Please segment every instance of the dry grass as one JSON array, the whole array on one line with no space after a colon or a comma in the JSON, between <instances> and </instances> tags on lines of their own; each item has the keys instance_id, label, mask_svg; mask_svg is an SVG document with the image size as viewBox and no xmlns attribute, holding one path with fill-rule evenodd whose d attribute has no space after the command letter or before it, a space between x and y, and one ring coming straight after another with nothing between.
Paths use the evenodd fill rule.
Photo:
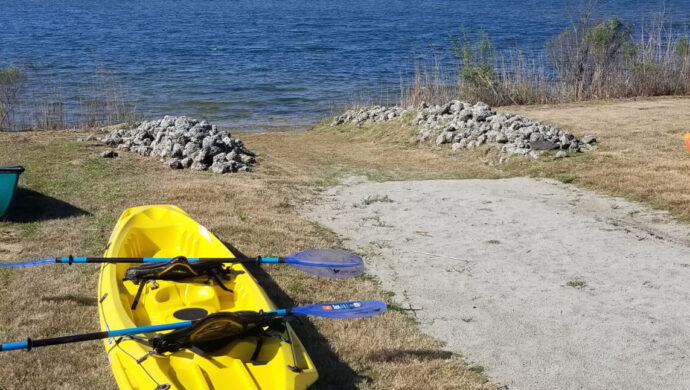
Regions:
<instances>
[{"instance_id":1,"label":"dry grass","mask_svg":"<svg viewBox=\"0 0 690 390\"><path fill-rule=\"evenodd\" d=\"M347 175L365 175L374 180L441 178L494 178L520 175L573 178L575 184L647 202L690 221L690 183L687 179L690 160L681 137L690 122L690 99L663 98L651 100L505 108L573 131L577 134L596 133L601 143L596 153L555 161L518 161L496 166L493 154L480 150L458 153L413 143L414 130L403 121L368 127L325 128L304 132L242 135L244 142L260 154L260 164L253 174L225 175L170 170L155 160L128 153L113 161L97 157L102 148L72 141L79 135L72 133L47 133L0 134L0 164L24 164L28 169L21 179L22 187L59 199L91 214L45 219L46 213L79 214L69 207L38 196L26 211L30 221L0 223L0 258L9 260L29 259L58 254L99 254L115 221L123 208L148 203L171 203L179 205L223 239L247 255L283 254L311 247L336 247L341 244L332 233L305 219L294 208L317 191ZM363 388L368 389L411 388L475 388L492 387L482 376L432 339L421 334L411 318L394 305L384 316L354 321L315 320L297 328L322 376L315 388ZM0 340L14 340L98 329L95 299L97 267L48 266L29 270L0 270ZM50 347L30 352L14 352L0 355L0 388L62 389L115 387L100 343L84 343L66 347ZM353 298L390 299L373 279L365 277L347 281L324 280L295 273L288 269L275 267L254 270L278 305Z\"/></svg>"},{"instance_id":2,"label":"dry grass","mask_svg":"<svg viewBox=\"0 0 690 390\"><path fill-rule=\"evenodd\" d=\"M690 221L690 183L687 179L687 173L690 169L690 157L683 141L683 134L690 131L690 98L682 97L653 98L599 101L553 105L513 106L499 107L498 111L518 113L533 119L571 131L578 136L594 134L599 141L599 149L594 153L581 154L570 158L554 161L546 157L537 162L527 159L514 158L507 164L498 165L495 152L486 149L454 153L445 148L416 145L415 128L403 120L384 124L328 128L323 126L320 131L337 135L341 138L361 142L408 145L424 149L427 160L418 166L411 161L405 162L401 158L399 170L410 174L398 174L398 178L413 177L462 177L493 178L525 175L565 180L590 189L647 203L655 207L668 210L684 221ZM398 157L385 156L375 158L373 164L379 164L381 159L393 164Z\"/></svg>"},{"instance_id":3,"label":"dry grass","mask_svg":"<svg viewBox=\"0 0 690 390\"><path fill-rule=\"evenodd\" d=\"M127 153L113 160L99 158L102 148L74 141L79 133L46 133L0 134L0 164L22 164L28 169L21 179L21 187L67 202L62 204L35 194L32 205L17 203L27 216L23 222L10 221L0 223L0 258L10 260L29 259L58 254L99 254L120 211L127 207L150 203L174 203L246 255L288 254L304 248L340 246L339 241L333 234L299 215L293 206L309 196L309 189L333 182L340 175L360 173L389 178L423 175L422 163L429 159L443 160L430 151L361 143L356 144L357 153L348 152L351 142L341 137L309 132L245 136L245 142L262 155L256 173L220 176L207 173L169 170L154 159ZM421 333L407 314L394 308L385 314L371 319L348 321L314 320L296 328L322 375L315 388L413 389L421 386L435 388L491 388L481 374L469 370L459 357L444 351L439 343ZM20 270L0 270L0 340L14 340L96 330L98 326L95 296L97 267L55 266ZM0 368L0 388L63 389L111 388L115 386L102 345L96 342L2 354ZM374 279L365 277L344 281L325 280L296 273L287 268L273 267L254 271L279 306L311 302L359 298L390 299ZM410 171L390 170L403 162L409 163ZM61 213L65 218L45 217L52 211ZM87 211L89 215L77 215L79 210Z\"/></svg>"},{"instance_id":4,"label":"dry grass","mask_svg":"<svg viewBox=\"0 0 690 390\"><path fill-rule=\"evenodd\" d=\"M610 194L644 202L658 208L669 210L684 221L690 221L690 182L687 175L690 170L690 157L683 141L683 134L690 131L690 98L658 98L650 99L544 106L504 107L504 109L572 131L578 135L595 134L600 142L599 150L591 155L535 165L528 170L529 174L548 177L573 176L575 184Z\"/></svg>"}]
</instances>

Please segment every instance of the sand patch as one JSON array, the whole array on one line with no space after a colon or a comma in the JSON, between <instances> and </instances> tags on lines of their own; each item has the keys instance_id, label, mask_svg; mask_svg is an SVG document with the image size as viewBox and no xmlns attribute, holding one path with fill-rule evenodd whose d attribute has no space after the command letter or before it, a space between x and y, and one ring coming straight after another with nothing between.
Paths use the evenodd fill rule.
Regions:
<instances>
[{"instance_id":1,"label":"sand patch","mask_svg":"<svg viewBox=\"0 0 690 390\"><path fill-rule=\"evenodd\" d=\"M425 331L446 343L446 349L463 354L472 363L484 367L491 379L516 389L593 388L682 388L690 385L690 291L689 227L673 222L667 215L618 198L607 197L551 181L519 178L500 180L440 180L373 183L355 179L321 193L305 213L342 236L348 246L365 253L369 272L379 277L385 288L394 292L401 307L413 310Z\"/></svg>"}]
</instances>

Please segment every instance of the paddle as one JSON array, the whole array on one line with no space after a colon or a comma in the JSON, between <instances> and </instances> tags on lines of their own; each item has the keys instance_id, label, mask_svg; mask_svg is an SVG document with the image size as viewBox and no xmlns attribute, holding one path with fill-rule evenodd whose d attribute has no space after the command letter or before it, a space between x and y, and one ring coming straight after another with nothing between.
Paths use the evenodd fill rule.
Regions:
<instances>
[{"instance_id":1,"label":"paddle","mask_svg":"<svg viewBox=\"0 0 690 390\"><path fill-rule=\"evenodd\" d=\"M328 318L350 319L370 317L383 313L386 309L386 305L383 301L370 300L360 301L339 302L316 304L296 307L265 312L264 314L282 317L293 315L304 315ZM33 340L29 338L25 341L1 344L0 351L6 351L24 349L30 350L35 347L63 344L139 334L164 331L185 328L200 320L186 321L164 324L130 328L118 330L105 331L81 334L52 338Z\"/></svg>"},{"instance_id":2,"label":"paddle","mask_svg":"<svg viewBox=\"0 0 690 390\"><path fill-rule=\"evenodd\" d=\"M346 251L333 249L309 249L283 257L249 257L227 258L198 258L190 257L186 259L190 262L201 260L208 261L216 261L220 263L230 263L279 264L288 264L303 272L318 276L332 278L348 278L358 276L363 272L364 266L362 258ZM23 262L5 263L0 263L0 267L26 267L57 263L63 264L82 263L140 263L169 262L173 257L54 257Z\"/></svg>"}]
</instances>

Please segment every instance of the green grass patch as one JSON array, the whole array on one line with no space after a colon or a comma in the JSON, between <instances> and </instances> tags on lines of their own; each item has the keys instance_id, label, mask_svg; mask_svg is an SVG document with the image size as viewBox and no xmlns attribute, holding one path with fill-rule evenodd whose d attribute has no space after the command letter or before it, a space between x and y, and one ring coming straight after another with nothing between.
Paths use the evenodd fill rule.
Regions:
<instances>
[{"instance_id":1,"label":"green grass patch","mask_svg":"<svg viewBox=\"0 0 690 390\"><path fill-rule=\"evenodd\" d=\"M34 236L38 231L40 227L40 226L39 222L35 221L33 222L29 222L22 225L21 226L20 236L23 238L30 238Z\"/></svg>"},{"instance_id":2,"label":"green grass patch","mask_svg":"<svg viewBox=\"0 0 690 390\"><path fill-rule=\"evenodd\" d=\"M387 303L387 310L400 313L406 313L408 310L397 304L393 303Z\"/></svg>"},{"instance_id":3,"label":"green grass patch","mask_svg":"<svg viewBox=\"0 0 690 390\"><path fill-rule=\"evenodd\" d=\"M575 288L578 289L582 289L587 286L587 283L585 281L579 280L571 280L573 281L569 281L565 284L569 287Z\"/></svg>"},{"instance_id":4,"label":"green grass patch","mask_svg":"<svg viewBox=\"0 0 690 390\"><path fill-rule=\"evenodd\" d=\"M362 201L362 204L365 206L375 203L392 203L395 202L391 199L390 199L388 195L380 196L382 195L371 195Z\"/></svg>"},{"instance_id":5,"label":"green grass patch","mask_svg":"<svg viewBox=\"0 0 690 390\"><path fill-rule=\"evenodd\" d=\"M0 268L0 287L4 287L10 284L14 275L14 270L8 268L2 267L4 268Z\"/></svg>"},{"instance_id":6,"label":"green grass patch","mask_svg":"<svg viewBox=\"0 0 690 390\"><path fill-rule=\"evenodd\" d=\"M298 281L293 281L289 286L289 290L293 293L297 294L300 293L304 293L306 290L305 286L300 282Z\"/></svg>"},{"instance_id":7,"label":"green grass patch","mask_svg":"<svg viewBox=\"0 0 690 390\"><path fill-rule=\"evenodd\" d=\"M389 225L384 222L379 218L381 217L377 215L373 217L366 217L361 219L362 223L365 223L371 221L373 227L394 227L391 225Z\"/></svg>"}]
</instances>

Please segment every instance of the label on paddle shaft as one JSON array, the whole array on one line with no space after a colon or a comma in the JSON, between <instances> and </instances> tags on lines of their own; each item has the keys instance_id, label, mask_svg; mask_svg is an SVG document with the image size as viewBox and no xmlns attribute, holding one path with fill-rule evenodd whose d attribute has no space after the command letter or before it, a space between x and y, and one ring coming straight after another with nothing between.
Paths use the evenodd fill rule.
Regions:
<instances>
[{"instance_id":1,"label":"label on paddle shaft","mask_svg":"<svg viewBox=\"0 0 690 390\"><path fill-rule=\"evenodd\" d=\"M361 307L361 303L359 302L349 302L351 303L347 303L328 305L323 305L323 309L328 310L341 310L357 308Z\"/></svg>"}]
</instances>

